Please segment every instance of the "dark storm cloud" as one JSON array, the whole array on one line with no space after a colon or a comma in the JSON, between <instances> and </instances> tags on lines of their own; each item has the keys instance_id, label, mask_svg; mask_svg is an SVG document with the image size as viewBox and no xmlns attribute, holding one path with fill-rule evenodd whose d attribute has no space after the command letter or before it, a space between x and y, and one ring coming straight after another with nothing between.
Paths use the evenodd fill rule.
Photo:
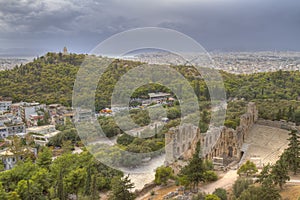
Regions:
<instances>
[{"instance_id":1,"label":"dark storm cloud","mask_svg":"<svg viewBox=\"0 0 300 200\"><path fill-rule=\"evenodd\" d=\"M111 35L132 28L147 26L155 26L171 28L182 32L194 38L209 50L229 50L233 51L244 50L300 50L300 41L298 37L300 33L300 3L296 0L266 0L262 1L256 0L188 0L183 1L177 0L154 0L150 1L140 0L103 0L99 1L93 0L46 0L42 1L28 0L0 0L0 48L24 48L29 46L33 48L42 48L46 50L59 50L65 45L77 52L86 52Z\"/></svg>"}]
</instances>

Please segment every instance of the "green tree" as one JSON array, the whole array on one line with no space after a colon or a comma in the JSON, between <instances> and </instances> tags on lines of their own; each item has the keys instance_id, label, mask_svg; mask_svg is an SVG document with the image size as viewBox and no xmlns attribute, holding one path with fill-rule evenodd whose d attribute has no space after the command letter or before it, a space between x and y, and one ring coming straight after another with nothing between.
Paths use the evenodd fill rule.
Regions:
<instances>
[{"instance_id":1,"label":"green tree","mask_svg":"<svg viewBox=\"0 0 300 200\"><path fill-rule=\"evenodd\" d=\"M24 162L18 162L16 166L10 170L5 171L1 173L0 174L0 180L3 184L3 188L4 187L6 191L12 191L16 189L19 181L24 180L28 180L35 174L38 169L36 165L29 159L28 159Z\"/></svg>"},{"instance_id":2,"label":"green tree","mask_svg":"<svg viewBox=\"0 0 300 200\"><path fill-rule=\"evenodd\" d=\"M288 147L285 151L286 154L284 158L285 158L291 170L293 170L294 174L296 175L298 168L299 170L300 164L300 142L299 140L300 136L299 136L297 131L296 130L292 130L290 134L289 132L289 142Z\"/></svg>"},{"instance_id":3,"label":"green tree","mask_svg":"<svg viewBox=\"0 0 300 200\"><path fill-rule=\"evenodd\" d=\"M218 180L218 176L217 175L214 171L208 170L206 171L205 171L203 175L204 175L204 178L205 182L212 182Z\"/></svg>"},{"instance_id":4,"label":"green tree","mask_svg":"<svg viewBox=\"0 0 300 200\"><path fill-rule=\"evenodd\" d=\"M13 191L9 193L7 199L8 200L21 200L21 199L17 192Z\"/></svg>"},{"instance_id":5,"label":"green tree","mask_svg":"<svg viewBox=\"0 0 300 200\"><path fill-rule=\"evenodd\" d=\"M64 181L66 186L67 192L67 193L74 194L76 195L76 199L78 199L78 195L79 189L83 187L85 182L86 172L87 171L83 168L80 168L73 170L65 177Z\"/></svg>"},{"instance_id":6,"label":"green tree","mask_svg":"<svg viewBox=\"0 0 300 200\"><path fill-rule=\"evenodd\" d=\"M8 195L5 191L1 182L0 183L0 199L3 200L7 200L8 196Z\"/></svg>"},{"instance_id":7,"label":"green tree","mask_svg":"<svg viewBox=\"0 0 300 200\"><path fill-rule=\"evenodd\" d=\"M97 189L97 179L96 175L93 175L92 179L91 188L91 200L97 200L99 199L99 195Z\"/></svg>"},{"instance_id":8,"label":"green tree","mask_svg":"<svg viewBox=\"0 0 300 200\"><path fill-rule=\"evenodd\" d=\"M205 167L203 161L201 157L201 152L200 142L197 143L197 144L195 153L194 153L192 158L187 165L182 168L180 172L180 176L186 176L188 181L192 184L193 184L193 189L197 188L199 183L205 181L205 177L204 173L205 171Z\"/></svg>"},{"instance_id":9,"label":"green tree","mask_svg":"<svg viewBox=\"0 0 300 200\"><path fill-rule=\"evenodd\" d=\"M238 198L242 193L244 191L252 184L253 184L253 181L251 179L245 178L238 178L233 185L233 193L236 198Z\"/></svg>"},{"instance_id":10,"label":"green tree","mask_svg":"<svg viewBox=\"0 0 300 200\"><path fill-rule=\"evenodd\" d=\"M31 179L36 187L37 187L39 191L40 191L43 196L48 196L49 194L49 190L53 182L51 177L49 173L45 168L42 168L35 172Z\"/></svg>"},{"instance_id":11,"label":"green tree","mask_svg":"<svg viewBox=\"0 0 300 200\"><path fill-rule=\"evenodd\" d=\"M238 199L239 200L262 200L261 195L261 189L260 187L250 186L250 187L242 192ZM266 200L272 200L270 199L263 199Z\"/></svg>"},{"instance_id":12,"label":"green tree","mask_svg":"<svg viewBox=\"0 0 300 200\"><path fill-rule=\"evenodd\" d=\"M172 107L168 109L167 112L167 117L170 119L174 119L179 118L181 114L180 110L176 107Z\"/></svg>"},{"instance_id":13,"label":"green tree","mask_svg":"<svg viewBox=\"0 0 300 200\"><path fill-rule=\"evenodd\" d=\"M134 184L130 182L129 175L128 175L123 178L117 177L113 178L112 183L112 195L110 196L110 200L132 200L136 197L135 196L134 194L130 192L130 189L134 188Z\"/></svg>"},{"instance_id":14,"label":"green tree","mask_svg":"<svg viewBox=\"0 0 300 200\"><path fill-rule=\"evenodd\" d=\"M272 166L269 164L265 166L264 166L261 172L258 176L258 180L256 182L260 183L261 185L259 189L259 192L256 193L259 194L260 199L268 199L272 200L272 199L276 200L281 198L279 192L280 191L276 188L275 187L273 181L274 178L272 174L271 173Z\"/></svg>"},{"instance_id":15,"label":"green tree","mask_svg":"<svg viewBox=\"0 0 300 200\"><path fill-rule=\"evenodd\" d=\"M267 180L271 180L272 182L271 170L271 166L272 165L268 164L267 165L263 167L262 171L260 173L257 177L258 178L256 182L263 184L270 182Z\"/></svg>"},{"instance_id":16,"label":"green tree","mask_svg":"<svg viewBox=\"0 0 300 200\"><path fill-rule=\"evenodd\" d=\"M205 200L222 200L216 195L213 194L209 194L205 196Z\"/></svg>"},{"instance_id":17,"label":"green tree","mask_svg":"<svg viewBox=\"0 0 300 200\"><path fill-rule=\"evenodd\" d=\"M46 147L44 147L38 155L38 159L36 161L37 165L40 167L44 168L49 169L50 166L52 162L52 153L50 149Z\"/></svg>"},{"instance_id":18,"label":"green tree","mask_svg":"<svg viewBox=\"0 0 300 200\"><path fill-rule=\"evenodd\" d=\"M131 143L133 142L134 138L133 136L127 134L123 134L117 137L117 143L123 145L127 146Z\"/></svg>"},{"instance_id":19,"label":"green tree","mask_svg":"<svg viewBox=\"0 0 300 200\"><path fill-rule=\"evenodd\" d=\"M212 193L217 196L222 200L227 200L228 196L227 198L227 191L225 189L221 188L216 188L214 192Z\"/></svg>"},{"instance_id":20,"label":"green tree","mask_svg":"<svg viewBox=\"0 0 300 200\"><path fill-rule=\"evenodd\" d=\"M281 198L281 197L278 190L273 186L271 186L273 187L268 189L261 186L253 186L253 185L248 188L249 189L244 190L238 199L239 200L263 200L280 200Z\"/></svg>"},{"instance_id":21,"label":"green tree","mask_svg":"<svg viewBox=\"0 0 300 200\"><path fill-rule=\"evenodd\" d=\"M288 166L283 159L279 159L272 168L271 172L273 179L274 184L277 185L282 189L284 183L285 185L286 181L290 180L290 177L288 175Z\"/></svg>"},{"instance_id":22,"label":"green tree","mask_svg":"<svg viewBox=\"0 0 300 200\"><path fill-rule=\"evenodd\" d=\"M295 111L294 116L294 120L298 126L299 124L300 126L300 110L299 109Z\"/></svg>"},{"instance_id":23,"label":"green tree","mask_svg":"<svg viewBox=\"0 0 300 200\"><path fill-rule=\"evenodd\" d=\"M195 86L195 93L198 99L200 100L201 93L200 89L200 85L199 81L196 81Z\"/></svg>"},{"instance_id":24,"label":"green tree","mask_svg":"<svg viewBox=\"0 0 300 200\"><path fill-rule=\"evenodd\" d=\"M29 200L40 199L44 196L41 193L41 192L35 183L31 180L22 180L20 181L19 181L17 186L17 190L16 190L22 200Z\"/></svg>"},{"instance_id":25,"label":"green tree","mask_svg":"<svg viewBox=\"0 0 300 200\"><path fill-rule=\"evenodd\" d=\"M85 180L84 193L84 194L88 196L89 195L91 194L91 190L92 174L92 167L89 165L88 164L87 171Z\"/></svg>"},{"instance_id":26,"label":"green tree","mask_svg":"<svg viewBox=\"0 0 300 200\"><path fill-rule=\"evenodd\" d=\"M172 169L171 167L167 167L161 166L156 169L155 178L155 183L161 185L159 184L164 184L165 186L167 182L171 177L172 179L173 174Z\"/></svg>"},{"instance_id":27,"label":"green tree","mask_svg":"<svg viewBox=\"0 0 300 200\"><path fill-rule=\"evenodd\" d=\"M178 176L178 181L180 185L184 186L184 190L189 189L190 183L187 176L185 175L182 175Z\"/></svg>"},{"instance_id":28,"label":"green tree","mask_svg":"<svg viewBox=\"0 0 300 200\"><path fill-rule=\"evenodd\" d=\"M78 160L78 155L76 154L65 153L54 160L52 164L51 163L50 171L54 181L54 186L56 190L56 195L59 199L64 200L67 194L65 190L64 178L70 173L70 171L74 170L77 168L76 164L79 159Z\"/></svg>"},{"instance_id":29,"label":"green tree","mask_svg":"<svg viewBox=\"0 0 300 200\"><path fill-rule=\"evenodd\" d=\"M204 200L206 195L207 194L203 192L199 192L195 195L193 195L192 200Z\"/></svg>"},{"instance_id":30,"label":"green tree","mask_svg":"<svg viewBox=\"0 0 300 200\"><path fill-rule=\"evenodd\" d=\"M257 172L258 172L256 165L252 162L248 160L247 160L245 164L244 164L239 168L237 172L240 177L242 174L246 174L247 178L250 175L252 175L256 173Z\"/></svg>"},{"instance_id":31,"label":"green tree","mask_svg":"<svg viewBox=\"0 0 300 200\"><path fill-rule=\"evenodd\" d=\"M261 199L264 199L277 200L281 199L281 197L278 189L275 187L270 179L266 179L266 181L261 186Z\"/></svg>"}]
</instances>

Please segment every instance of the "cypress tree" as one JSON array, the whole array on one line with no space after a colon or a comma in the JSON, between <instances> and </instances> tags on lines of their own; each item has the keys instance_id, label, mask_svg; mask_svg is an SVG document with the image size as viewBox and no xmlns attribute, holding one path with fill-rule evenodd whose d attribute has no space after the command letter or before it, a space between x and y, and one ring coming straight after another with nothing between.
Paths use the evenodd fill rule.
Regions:
<instances>
[{"instance_id":1,"label":"cypress tree","mask_svg":"<svg viewBox=\"0 0 300 200\"><path fill-rule=\"evenodd\" d=\"M290 168L294 173L296 176L298 170L300 166L300 144L298 132L296 130L292 130L289 134L290 135L288 147L285 152L286 154L285 158Z\"/></svg>"}]
</instances>

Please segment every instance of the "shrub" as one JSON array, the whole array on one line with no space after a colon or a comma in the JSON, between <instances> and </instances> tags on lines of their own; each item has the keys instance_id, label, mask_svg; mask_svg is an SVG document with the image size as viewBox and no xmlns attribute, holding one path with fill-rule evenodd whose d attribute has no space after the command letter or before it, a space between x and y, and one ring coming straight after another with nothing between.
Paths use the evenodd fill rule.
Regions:
<instances>
[{"instance_id":1,"label":"shrub","mask_svg":"<svg viewBox=\"0 0 300 200\"><path fill-rule=\"evenodd\" d=\"M219 197L213 194L210 194L206 195L206 196L204 200L221 200Z\"/></svg>"},{"instance_id":2,"label":"shrub","mask_svg":"<svg viewBox=\"0 0 300 200\"><path fill-rule=\"evenodd\" d=\"M246 176L253 175L257 172L258 172L256 165L252 162L248 160L248 161L239 168L237 172L239 175L240 177L241 175L242 174L246 174Z\"/></svg>"},{"instance_id":3,"label":"shrub","mask_svg":"<svg viewBox=\"0 0 300 200\"><path fill-rule=\"evenodd\" d=\"M225 189L221 188L216 188L214 192L212 193L214 194L220 198L222 200L227 200L227 193Z\"/></svg>"},{"instance_id":4,"label":"shrub","mask_svg":"<svg viewBox=\"0 0 300 200\"><path fill-rule=\"evenodd\" d=\"M209 170L205 172L204 173L204 178L206 182L209 182L216 181L218 178L217 174L213 171Z\"/></svg>"},{"instance_id":5,"label":"shrub","mask_svg":"<svg viewBox=\"0 0 300 200\"><path fill-rule=\"evenodd\" d=\"M155 178L155 183L160 185L161 184L166 184L168 180L168 179L172 178L173 174L172 168L171 167L167 167L161 166L156 169Z\"/></svg>"},{"instance_id":6,"label":"shrub","mask_svg":"<svg viewBox=\"0 0 300 200\"><path fill-rule=\"evenodd\" d=\"M253 185L253 181L251 179L243 178L238 178L235 182L233 186L233 193L236 198L238 198L244 190L245 191L252 183Z\"/></svg>"}]
</instances>

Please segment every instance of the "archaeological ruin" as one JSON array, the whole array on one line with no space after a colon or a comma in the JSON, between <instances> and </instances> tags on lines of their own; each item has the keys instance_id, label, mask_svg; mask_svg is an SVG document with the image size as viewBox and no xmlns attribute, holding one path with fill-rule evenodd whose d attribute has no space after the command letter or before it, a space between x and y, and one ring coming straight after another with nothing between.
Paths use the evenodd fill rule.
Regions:
<instances>
[{"instance_id":1,"label":"archaeological ruin","mask_svg":"<svg viewBox=\"0 0 300 200\"><path fill-rule=\"evenodd\" d=\"M251 128L258 119L258 111L256 107L255 103L251 102L247 106L247 112L240 117L240 125L235 129L229 128L224 126L218 127L210 127L206 133L201 133L199 128L191 124L185 124L181 126L175 127L169 130L169 132L165 135L166 147L166 159L165 161L166 165L173 163L176 160L181 159L185 160L191 157L195 150L197 142L200 141L202 150L202 157L207 159L214 160L218 160L225 165L234 160L239 160L243 155L242 145L249 132Z\"/></svg>"}]
</instances>

